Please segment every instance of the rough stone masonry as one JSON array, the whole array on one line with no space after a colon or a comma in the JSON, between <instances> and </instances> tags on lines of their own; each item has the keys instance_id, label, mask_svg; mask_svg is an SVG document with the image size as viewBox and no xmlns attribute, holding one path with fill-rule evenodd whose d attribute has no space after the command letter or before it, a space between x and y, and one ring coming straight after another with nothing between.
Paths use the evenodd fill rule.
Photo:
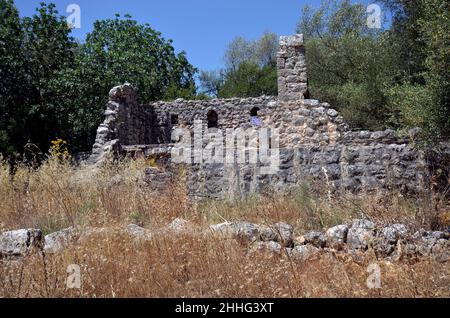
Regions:
<instances>
[{"instance_id":1,"label":"rough stone masonry","mask_svg":"<svg viewBox=\"0 0 450 318\"><path fill-rule=\"evenodd\" d=\"M427 187L430 171L424 152L415 148L411 138L399 138L394 131L351 131L337 111L327 103L308 98L307 74L304 43L302 35L280 37L280 48L277 56L278 78L278 96L263 96L255 98L236 98L228 99L159 101L149 104L137 103L137 93L131 84L126 83L111 90L105 113L105 121L99 126L89 163L97 166L109 158L120 155L170 156L172 147L178 140L172 138L172 131L181 127L192 131L200 120L202 132L207 136L228 129L241 128L243 132L252 127L257 129L266 128L279 129L279 170L273 174L260 174L262 163L208 163L202 162L183 164L186 170L185 179L189 195L196 199L234 197L251 193L282 191L311 180L322 180L331 189L343 189L355 192L379 189L394 189L417 192ZM165 167L147 169L147 178L150 184L163 184L178 176L170 173L174 168L169 159Z\"/></svg>"}]
</instances>

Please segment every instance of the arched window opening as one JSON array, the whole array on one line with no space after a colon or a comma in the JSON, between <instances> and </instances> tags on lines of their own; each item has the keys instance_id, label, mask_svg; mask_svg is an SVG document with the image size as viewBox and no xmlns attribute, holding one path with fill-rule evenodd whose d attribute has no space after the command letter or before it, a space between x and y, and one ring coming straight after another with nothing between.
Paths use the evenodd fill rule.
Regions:
<instances>
[{"instance_id":1,"label":"arched window opening","mask_svg":"<svg viewBox=\"0 0 450 318\"><path fill-rule=\"evenodd\" d=\"M255 107L251 109L250 114L252 117L257 117L258 115L258 111L261 110L257 107Z\"/></svg>"},{"instance_id":2,"label":"arched window opening","mask_svg":"<svg viewBox=\"0 0 450 318\"><path fill-rule=\"evenodd\" d=\"M210 110L207 114L207 118L208 128L218 128L218 116L216 112L214 110Z\"/></svg>"},{"instance_id":3,"label":"arched window opening","mask_svg":"<svg viewBox=\"0 0 450 318\"><path fill-rule=\"evenodd\" d=\"M174 125L178 125L179 123L179 119L177 114L171 114L171 124Z\"/></svg>"},{"instance_id":4,"label":"arched window opening","mask_svg":"<svg viewBox=\"0 0 450 318\"><path fill-rule=\"evenodd\" d=\"M262 122L258 115L258 111L261 110L257 107L255 107L251 109L250 114L250 121L252 125L257 126L262 126Z\"/></svg>"}]
</instances>

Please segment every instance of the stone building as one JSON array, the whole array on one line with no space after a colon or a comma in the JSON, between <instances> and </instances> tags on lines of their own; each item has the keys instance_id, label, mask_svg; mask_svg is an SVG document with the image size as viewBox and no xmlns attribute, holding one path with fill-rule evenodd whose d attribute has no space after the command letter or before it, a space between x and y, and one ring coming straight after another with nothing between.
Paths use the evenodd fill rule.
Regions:
<instances>
[{"instance_id":1,"label":"stone building","mask_svg":"<svg viewBox=\"0 0 450 318\"><path fill-rule=\"evenodd\" d=\"M177 140L172 133L178 128L183 128L194 133L197 123L204 134L213 134L220 130L223 136L227 130L239 128L238 135L252 128L256 130L268 128L278 132L275 140L269 140L269 151L278 154L277 171L270 173L261 173L264 162L206 162L193 160L182 165L186 168L186 181L188 193L195 198L236 196L256 192L284 190L313 179L323 180L329 187L354 191L395 188L417 192L426 182L428 170L423 153L413 147L408 139L398 138L394 131L351 131L338 112L327 103L309 99L304 43L302 35L282 36L277 57L278 79L278 96L263 96L255 98L235 98L229 99L160 101L148 104L138 104L136 92L129 83L114 88L110 91L104 122L99 126L89 163L98 164L110 156L126 154L152 156L171 155ZM149 182L164 180L170 174L161 172L175 165L169 161L168 165L159 169L148 169ZM192 146L192 157L198 155L199 149ZM202 139L203 151L208 147ZM246 151L252 151L249 145Z\"/></svg>"}]
</instances>

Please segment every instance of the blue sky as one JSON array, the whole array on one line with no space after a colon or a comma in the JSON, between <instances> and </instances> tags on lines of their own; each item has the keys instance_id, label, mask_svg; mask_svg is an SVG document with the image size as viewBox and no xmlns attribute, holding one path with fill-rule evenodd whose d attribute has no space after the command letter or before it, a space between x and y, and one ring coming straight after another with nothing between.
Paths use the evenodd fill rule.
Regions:
<instances>
[{"instance_id":1,"label":"blue sky","mask_svg":"<svg viewBox=\"0 0 450 318\"><path fill-rule=\"evenodd\" d=\"M164 37L173 39L173 45L177 51L186 50L189 61L198 68L204 70L210 70L219 68L223 65L222 57L228 43L235 37L240 35L250 39L258 38L265 31L272 31L280 35L286 35L293 34L300 15L302 7L306 4L316 7L321 3L317 0L160 0L129 0L125 1L109 0L55 0L43 2L51 2L55 3L60 14L67 15L66 11L68 4L77 3L81 9L81 29L73 30L73 36L82 40L85 38L85 34L91 31L93 22L98 19L113 18L115 13L123 15L127 13L131 14L133 18L143 23L149 23L151 27L161 32ZM16 0L15 2L22 16L31 16L42 0Z\"/></svg>"}]
</instances>

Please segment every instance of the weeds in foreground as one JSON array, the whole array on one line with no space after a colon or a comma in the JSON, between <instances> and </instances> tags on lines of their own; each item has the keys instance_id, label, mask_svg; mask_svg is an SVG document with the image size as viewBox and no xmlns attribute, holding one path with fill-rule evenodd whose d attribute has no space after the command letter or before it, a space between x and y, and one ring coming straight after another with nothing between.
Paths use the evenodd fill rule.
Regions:
<instances>
[{"instance_id":1,"label":"weeds in foreground","mask_svg":"<svg viewBox=\"0 0 450 318\"><path fill-rule=\"evenodd\" d=\"M0 297L272 297L449 297L450 266L425 259L413 264L379 262L382 274L382 289L367 289L367 265L372 262L369 255L360 263L348 256L324 254L304 263L293 263L288 259L278 256L249 254L248 248L234 241L202 238L186 235L167 237L162 236L145 243L137 243L119 231L112 231L89 239L56 255L35 254L18 262L0 262ZM360 217L368 217L380 224L397 222L406 223L412 228L434 229L448 227L448 205L436 196L408 197L393 193L355 196L347 193L323 193L313 184L304 184L288 194L275 194L263 197L256 196L236 201L207 201L195 203L188 200L181 181L170 185L167 192L159 194L149 192L142 180L142 168L147 164L143 160L123 161L96 171L81 167L75 168L63 160L51 158L36 170L21 165L12 179L9 175L7 164L0 164L0 231L22 228L39 228L48 233L70 226L119 228L130 223L135 223L150 229L166 225L178 216L202 226L225 221L240 220L271 224L280 220L295 225L296 233L322 229ZM68 289L66 282L68 276L67 269L70 264L80 265L82 283L80 289Z\"/></svg>"},{"instance_id":2,"label":"weeds in foreground","mask_svg":"<svg viewBox=\"0 0 450 318\"><path fill-rule=\"evenodd\" d=\"M194 203L189 200L181 180L170 185L165 193L154 193L148 190L142 178L143 169L147 164L144 159L126 160L106 166L98 171L81 167L76 168L58 157L52 157L36 170L20 165L12 179L6 164L0 164L0 230L23 228L39 228L48 233L70 226L105 226L134 223L149 228L163 225L178 217L184 218L200 225L236 220L244 220L262 223L267 222L285 221L294 225L298 231L319 230L360 217L368 217L380 223L388 223L399 222L408 224L413 228L438 229L448 227L450 211L448 203L444 198L430 192L417 196L406 196L396 193L378 193L362 195L353 195L349 193L335 193L331 196L327 188L313 183L305 183L288 193L278 193L265 196L252 196L238 200L213 200Z\"/></svg>"}]
</instances>

